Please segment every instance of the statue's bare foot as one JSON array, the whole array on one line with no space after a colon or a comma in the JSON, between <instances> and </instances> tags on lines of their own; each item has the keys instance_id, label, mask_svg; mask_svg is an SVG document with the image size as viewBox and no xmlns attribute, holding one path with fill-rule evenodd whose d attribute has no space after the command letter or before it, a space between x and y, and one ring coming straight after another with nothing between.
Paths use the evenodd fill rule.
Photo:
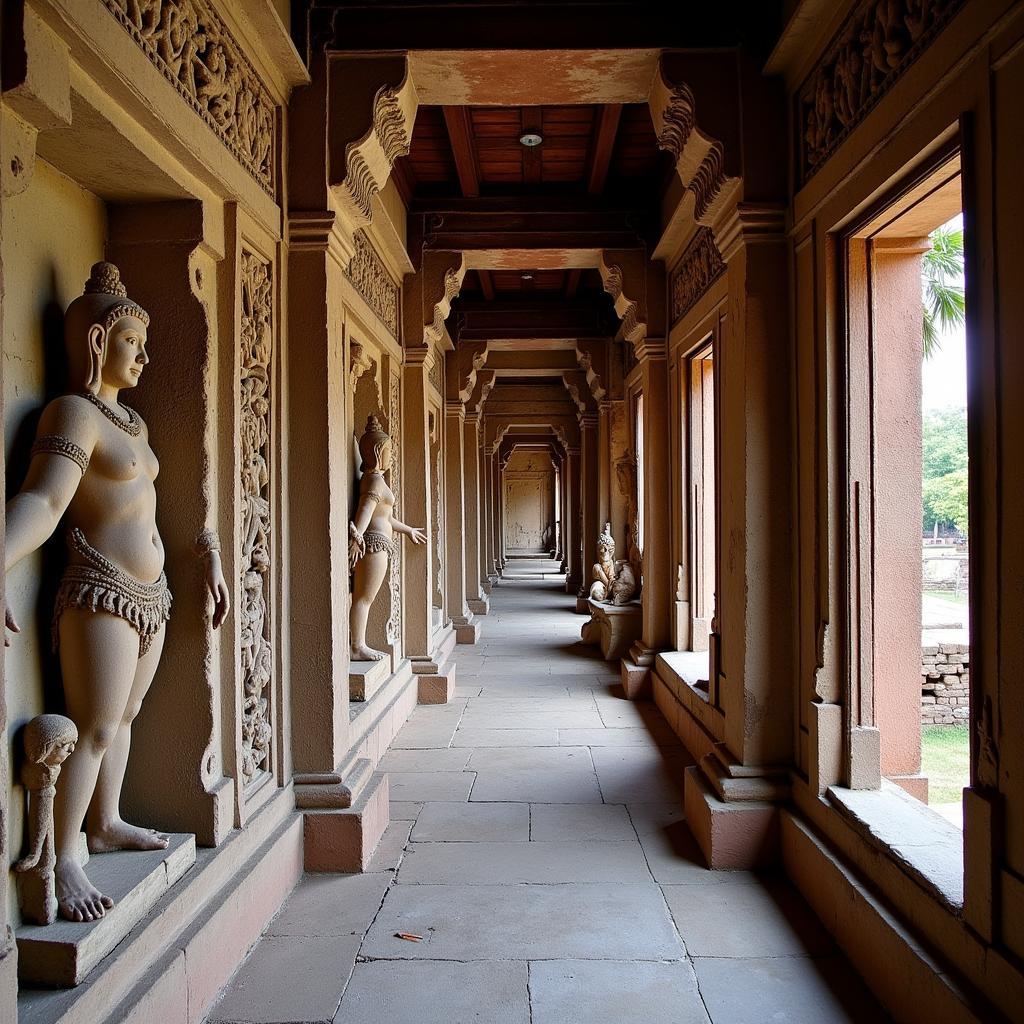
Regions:
<instances>
[{"instance_id":1,"label":"statue's bare foot","mask_svg":"<svg viewBox=\"0 0 1024 1024\"><path fill-rule=\"evenodd\" d=\"M114 905L113 900L100 892L90 883L81 865L73 858L58 858L55 868L55 889L60 915L65 919L76 922L88 922L102 918L107 910Z\"/></svg>"},{"instance_id":2,"label":"statue's bare foot","mask_svg":"<svg viewBox=\"0 0 1024 1024\"><path fill-rule=\"evenodd\" d=\"M96 854L124 850L151 851L165 849L169 843L169 837L154 830L131 825L119 819L96 829L90 829L87 833L87 843L89 851Z\"/></svg>"},{"instance_id":3,"label":"statue's bare foot","mask_svg":"<svg viewBox=\"0 0 1024 1024\"><path fill-rule=\"evenodd\" d=\"M363 661L378 661L382 660L386 657L385 653L374 649L364 645L352 645L350 652L350 656L352 660Z\"/></svg>"}]
</instances>

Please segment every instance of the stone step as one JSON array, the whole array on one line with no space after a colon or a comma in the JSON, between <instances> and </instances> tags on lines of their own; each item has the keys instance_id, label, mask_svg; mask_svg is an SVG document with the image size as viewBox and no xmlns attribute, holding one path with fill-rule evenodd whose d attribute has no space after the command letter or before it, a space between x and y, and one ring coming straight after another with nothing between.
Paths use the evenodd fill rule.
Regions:
<instances>
[{"instance_id":1,"label":"stone step","mask_svg":"<svg viewBox=\"0 0 1024 1024\"><path fill-rule=\"evenodd\" d=\"M383 659L379 661L354 661L350 663L349 684L350 701L364 702L370 699L387 681L391 674L390 665L390 659Z\"/></svg>"},{"instance_id":2,"label":"stone step","mask_svg":"<svg viewBox=\"0 0 1024 1024\"><path fill-rule=\"evenodd\" d=\"M389 822L389 789L387 772L376 772L371 776L349 808L340 810L307 811L304 817L304 869L308 872L360 872L365 870Z\"/></svg>"},{"instance_id":3,"label":"stone step","mask_svg":"<svg viewBox=\"0 0 1024 1024\"><path fill-rule=\"evenodd\" d=\"M129 851L94 855L89 859L88 874L91 882L116 902L99 921L81 923L59 920L49 926L25 925L17 930L19 979L24 983L46 987L66 987L80 985L93 969L150 911L156 902L196 863L195 835L189 834L171 834L168 849L149 852Z\"/></svg>"}]
</instances>

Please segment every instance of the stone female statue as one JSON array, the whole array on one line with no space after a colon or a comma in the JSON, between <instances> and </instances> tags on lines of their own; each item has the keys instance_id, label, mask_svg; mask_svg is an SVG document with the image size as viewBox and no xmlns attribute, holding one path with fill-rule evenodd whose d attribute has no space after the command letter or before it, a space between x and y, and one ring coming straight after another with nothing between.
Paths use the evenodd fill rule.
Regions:
<instances>
[{"instance_id":1,"label":"stone female statue","mask_svg":"<svg viewBox=\"0 0 1024 1024\"><path fill-rule=\"evenodd\" d=\"M119 391L136 386L149 360L147 341L148 313L127 297L116 266L97 263L82 295L69 305L64 324L71 390L48 404L42 414L24 487L7 505L6 572L40 547L64 519L70 560L59 586L53 622L53 639L59 651L67 715L77 724L81 741L64 766L55 801L56 896L61 915L76 922L99 919L114 903L91 884L74 853L83 819L90 852L165 849L169 838L121 819L119 804L130 746L132 724L152 681L161 655L171 600L164 573L164 549L156 526L156 458L149 445L147 427L136 412L118 401ZM213 626L221 625L230 607L215 540L204 544L205 582L214 604ZM15 633L19 629L8 608L6 625Z\"/></svg>"},{"instance_id":2,"label":"stone female statue","mask_svg":"<svg viewBox=\"0 0 1024 1024\"><path fill-rule=\"evenodd\" d=\"M615 567L614 562L615 542L611 532L611 524L607 522L604 531L599 535L597 543L597 561L592 567L592 575L593 581L589 593L591 599L600 602L605 601L610 594L615 578Z\"/></svg>"},{"instance_id":3,"label":"stone female statue","mask_svg":"<svg viewBox=\"0 0 1024 1024\"><path fill-rule=\"evenodd\" d=\"M395 496L384 478L391 466L393 454L392 441L375 416L370 416L358 445L363 467L356 515L349 527L349 561L354 573L350 622L350 655L353 660L382 660L386 654L367 646L366 629L369 610L386 576L389 558L397 554L396 533L406 535L416 544L426 543L425 533L398 520L394 514Z\"/></svg>"}]
</instances>

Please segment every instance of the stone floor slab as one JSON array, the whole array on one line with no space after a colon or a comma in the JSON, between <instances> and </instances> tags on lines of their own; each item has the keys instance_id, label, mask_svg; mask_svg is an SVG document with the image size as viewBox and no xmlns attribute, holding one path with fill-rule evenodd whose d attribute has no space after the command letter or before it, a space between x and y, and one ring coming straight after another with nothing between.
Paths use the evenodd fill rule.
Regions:
<instances>
[{"instance_id":1,"label":"stone floor slab","mask_svg":"<svg viewBox=\"0 0 1024 1024\"><path fill-rule=\"evenodd\" d=\"M378 770L391 773L408 772L459 772L467 767L471 752L459 749L451 749L447 747L423 750L390 750L381 760L378 765Z\"/></svg>"},{"instance_id":2,"label":"stone floor slab","mask_svg":"<svg viewBox=\"0 0 1024 1024\"><path fill-rule=\"evenodd\" d=\"M678 745L678 740L662 742L645 728L602 728L576 729L558 729L559 743L569 746L584 745L588 746L652 748L661 745Z\"/></svg>"},{"instance_id":3,"label":"stone floor slab","mask_svg":"<svg viewBox=\"0 0 1024 1024\"><path fill-rule=\"evenodd\" d=\"M471 800L488 802L503 801L534 803L596 804L604 802L596 775L591 772L563 770L483 771L477 773Z\"/></svg>"},{"instance_id":4,"label":"stone floor slab","mask_svg":"<svg viewBox=\"0 0 1024 1024\"><path fill-rule=\"evenodd\" d=\"M582 841L631 841L636 839L636 834L625 807L620 805L595 804L589 805L557 804L531 804L530 839L535 842Z\"/></svg>"},{"instance_id":5,"label":"stone floor slab","mask_svg":"<svg viewBox=\"0 0 1024 1024\"><path fill-rule=\"evenodd\" d=\"M393 872L398 870L403 858L413 823L406 821L390 823L382 836L368 864L367 869L372 872Z\"/></svg>"},{"instance_id":6,"label":"stone floor slab","mask_svg":"<svg viewBox=\"0 0 1024 1024\"><path fill-rule=\"evenodd\" d=\"M668 963L598 961L561 961L557 960L530 964L531 1024L619 1024L635 1021L645 1024L710 1024L698 987L693 968L687 960Z\"/></svg>"},{"instance_id":7,"label":"stone floor slab","mask_svg":"<svg viewBox=\"0 0 1024 1024\"><path fill-rule=\"evenodd\" d=\"M737 961L733 959L703 958L695 960L695 968L702 995L715 1024L763 1024L768 1021L825 1022L832 1024L884 1024L890 1019L845 962L838 958L772 957ZM737 975L738 968L742 973L741 980Z\"/></svg>"},{"instance_id":8,"label":"stone floor slab","mask_svg":"<svg viewBox=\"0 0 1024 1024\"><path fill-rule=\"evenodd\" d=\"M598 841L532 842L417 843L411 845L403 860L397 879L399 884L431 883L436 884L461 884L526 883L549 884L564 883L645 882L651 878L640 843L633 841L605 842Z\"/></svg>"},{"instance_id":9,"label":"stone floor slab","mask_svg":"<svg viewBox=\"0 0 1024 1024\"><path fill-rule=\"evenodd\" d=\"M593 747L592 756L605 800L609 803L663 803L681 800L685 766L692 763L689 758L666 752L636 748L605 748Z\"/></svg>"},{"instance_id":10,"label":"stone floor slab","mask_svg":"<svg viewBox=\"0 0 1024 1024\"><path fill-rule=\"evenodd\" d=\"M754 884L684 885L663 885L663 891L677 928L691 957L740 957L744 958L798 956L806 957L834 953L834 947L829 936L797 893L786 881L779 879Z\"/></svg>"},{"instance_id":11,"label":"stone floor slab","mask_svg":"<svg viewBox=\"0 0 1024 1024\"><path fill-rule=\"evenodd\" d=\"M485 964L377 961L357 964L336 1019L336 1024L485 1024L527 1024L530 1020L527 968L526 963Z\"/></svg>"},{"instance_id":12,"label":"stone floor slab","mask_svg":"<svg viewBox=\"0 0 1024 1024\"><path fill-rule=\"evenodd\" d=\"M303 877L286 901L281 911L268 927L267 935L280 936L338 937L355 935L361 938L368 929L394 876L389 872L370 873L345 875L323 874L308 874Z\"/></svg>"},{"instance_id":13,"label":"stone floor slab","mask_svg":"<svg viewBox=\"0 0 1024 1024\"><path fill-rule=\"evenodd\" d=\"M473 803L437 802L424 804L411 836L413 842L465 842L510 841L528 842L530 838L530 811L528 805L515 803Z\"/></svg>"},{"instance_id":14,"label":"stone floor slab","mask_svg":"<svg viewBox=\"0 0 1024 1024\"><path fill-rule=\"evenodd\" d=\"M466 728L539 729L548 728L600 728L603 724L597 711L588 709L546 712L542 710L511 712L500 715L495 715L471 706L465 713L461 725Z\"/></svg>"},{"instance_id":15,"label":"stone floor slab","mask_svg":"<svg viewBox=\"0 0 1024 1024\"><path fill-rule=\"evenodd\" d=\"M391 888L362 948L362 956L377 958L457 960L582 959L662 960L682 958L683 949L657 885L640 883L527 885L397 885ZM425 942L412 943L393 937L399 931L428 936Z\"/></svg>"},{"instance_id":16,"label":"stone floor slab","mask_svg":"<svg viewBox=\"0 0 1024 1024\"><path fill-rule=\"evenodd\" d=\"M474 750L469 760L469 769L475 771L513 771L534 770L579 771L594 772L594 767L588 747L544 746L535 747L522 744L503 748L485 747Z\"/></svg>"},{"instance_id":17,"label":"stone floor slab","mask_svg":"<svg viewBox=\"0 0 1024 1024\"><path fill-rule=\"evenodd\" d=\"M404 801L390 801L390 821L415 821L423 807L422 802Z\"/></svg>"},{"instance_id":18,"label":"stone floor slab","mask_svg":"<svg viewBox=\"0 0 1024 1024\"><path fill-rule=\"evenodd\" d=\"M389 776L390 795L397 800L423 802L445 800L463 801L467 800L472 789L475 777L472 772L407 772L394 774Z\"/></svg>"},{"instance_id":19,"label":"stone floor slab","mask_svg":"<svg viewBox=\"0 0 1024 1024\"><path fill-rule=\"evenodd\" d=\"M559 746L558 730L551 728L543 728L520 730L502 728L460 727L451 742L453 747L489 747L493 746L504 747L519 745L534 747L543 746Z\"/></svg>"},{"instance_id":20,"label":"stone floor slab","mask_svg":"<svg viewBox=\"0 0 1024 1024\"><path fill-rule=\"evenodd\" d=\"M263 938L232 981L220 1002L209 1015L210 1024L288 1024L298 1021L311 1024L333 1020L353 969L360 941L358 937L326 938L275 936Z\"/></svg>"}]
</instances>

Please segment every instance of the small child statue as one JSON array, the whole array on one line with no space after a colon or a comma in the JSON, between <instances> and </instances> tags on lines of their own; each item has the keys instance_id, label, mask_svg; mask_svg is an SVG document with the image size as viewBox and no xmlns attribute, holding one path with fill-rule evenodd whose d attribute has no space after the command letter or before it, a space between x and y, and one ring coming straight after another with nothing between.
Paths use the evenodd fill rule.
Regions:
<instances>
[{"instance_id":1,"label":"small child statue","mask_svg":"<svg viewBox=\"0 0 1024 1024\"><path fill-rule=\"evenodd\" d=\"M25 919L43 925L53 924L57 914L54 868L56 861L54 846L54 808L55 786L62 764L74 749L79 737L75 723L63 715L45 714L34 718L25 726L23 740L25 759L21 774L22 782L29 796L29 812L27 817L28 853L13 865L19 876L18 884L22 914Z\"/></svg>"}]
</instances>

